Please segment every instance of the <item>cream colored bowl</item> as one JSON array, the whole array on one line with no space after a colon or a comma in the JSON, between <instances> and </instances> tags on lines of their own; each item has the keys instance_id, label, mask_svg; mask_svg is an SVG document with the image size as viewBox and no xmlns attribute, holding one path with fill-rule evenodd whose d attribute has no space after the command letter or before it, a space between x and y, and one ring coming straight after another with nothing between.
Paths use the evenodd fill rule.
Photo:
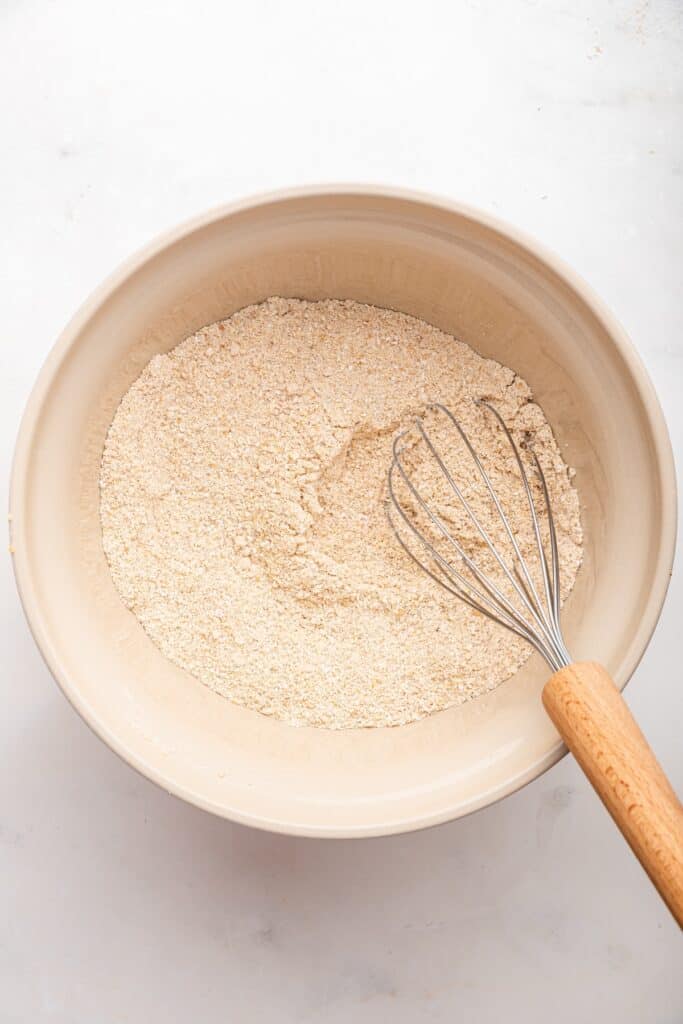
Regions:
<instances>
[{"instance_id":1,"label":"cream colored bowl","mask_svg":"<svg viewBox=\"0 0 683 1024\"><path fill-rule=\"evenodd\" d=\"M259 827L304 835L359 836L405 831L451 819L497 800L537 776L562 756L563 748L541 705L540 692L549 671L537 656L489 697L402 728L335 732L293 727L234 706L165 660L122 604L114 588L102 550L98 512L98 473L103 441L118 402L152 355L169 349L199 327L273 294L313 299L340 297L391 307L422 318L517 370L529 381L555 431L566 459L577 471L586 541L584 564L563 616L568 645L575 658L599 658L623 687L636 666L654 629L669 579L675 539L675 479L669 439L652 386L624 332L576 277L533 243L487 217L446 202L384 190L339 187L303 190L259 198L212 212L165 236L126 263L88 301L65 331L42 369L25 414L17 446L11 494L12 540L18 588L36 641L66 696L97 734L130 764L169 791L214 813Z\"/></svg>"}]
</instances>

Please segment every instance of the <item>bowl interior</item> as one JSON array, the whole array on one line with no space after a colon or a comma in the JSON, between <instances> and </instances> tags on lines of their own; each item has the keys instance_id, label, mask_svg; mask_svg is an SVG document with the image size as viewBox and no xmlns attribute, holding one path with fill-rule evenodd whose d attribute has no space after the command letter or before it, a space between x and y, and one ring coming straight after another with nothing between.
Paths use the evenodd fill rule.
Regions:
<instances>
[{"instance_id":1,"label":"bowl interior","mask_svg":"<svg viewBox=\"0 0 683 1024\"><path fill-rule=\"evenodd\" d=\"M600 659L623 686L646 645L664 594L673 530L666 490L666 441L655 400L629 348L617 343L614 327L566 277L511 236L465 212L409 197L348 191L289 195L217 213L159 243L127 265L78 313L45 366L27 411L17 451L12 507L18 582L35 636L66 694L95 730L131 763L175 793L226 816L266 827L313 834L376 834L438 822L486 804L535 776L561 754L561 745L541 706L540 691L549 671L537 656L492 695L399 729L332 731L295 728L230 704L169 663L155 648L115 592L102 551L98 513L98 472L105 434L121 396L154 354L169 349L197 328L271 295L350 298L400 310L425 319L515 369L528 380L555 431L567 462L576 468L585 535L585 562L562 618L573 656Z\"/></svg>"}]
</instances>

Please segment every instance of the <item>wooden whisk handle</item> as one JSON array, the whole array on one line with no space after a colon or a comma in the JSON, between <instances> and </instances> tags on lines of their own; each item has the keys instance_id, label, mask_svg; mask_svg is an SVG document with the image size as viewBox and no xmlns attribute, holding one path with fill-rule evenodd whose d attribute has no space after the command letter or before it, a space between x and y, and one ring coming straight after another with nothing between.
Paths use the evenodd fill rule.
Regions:
<instances>
[{"instance_id":1,"label":"wooden whisk handle","mask_svg":"<svg viewBox=\"0 0 683 1024\"><path fill-rule=\"evenodd\" d=\"M542 696L546 710L564 740L648 874L679 925L683 929L683 808L650 747L609 674L598 663L582 662L573 664L555 673L545 685Z\"/></svg>"}]
</instances>

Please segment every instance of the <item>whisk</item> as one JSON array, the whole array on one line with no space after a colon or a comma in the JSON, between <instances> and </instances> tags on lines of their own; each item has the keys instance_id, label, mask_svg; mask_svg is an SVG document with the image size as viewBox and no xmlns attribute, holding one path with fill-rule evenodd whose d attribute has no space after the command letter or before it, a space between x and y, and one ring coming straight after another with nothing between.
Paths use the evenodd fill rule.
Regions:
<instances>
[{"instance_id":1,"label":"whisk","mask_svg":"<svg viewBox=\"0 0 683 1024\"><path fill-rule=\"evenodd\" d=\"M528 509L533 563L529 564L485 466L458 419L446 406L436 403L427 410L441 419L466 457L493 514L500 522L505 543L496 543L469 499L460 473L457 479L442 445L437 444L421 417L395 438L388 476L387 515L397 540L410 559L442 589L534 647L554 673L542 689L542 702L553 722L681 927L683 923L683 807L608 672L596 662L573 662L563 638L560 621L560 561L549 487L532 440L525 444L526 460L499 411L488 401L480 399L475 402L508 444ZM443 506L425 498L406 459L408 435L413 432L447 493L470 523L495 574L478 563L462 538L455 535ZM535 475L537 483L535 498L532 482Z\"/></svg>"}]
</instances>

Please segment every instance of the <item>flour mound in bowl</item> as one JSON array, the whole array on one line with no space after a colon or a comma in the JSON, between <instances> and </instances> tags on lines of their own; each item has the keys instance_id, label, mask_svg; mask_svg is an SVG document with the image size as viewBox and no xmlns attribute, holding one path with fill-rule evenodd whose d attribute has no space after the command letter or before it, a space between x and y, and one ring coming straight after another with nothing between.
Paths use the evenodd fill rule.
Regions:
<instances>
[{"instance_id":1,"label":"flour mound in bowl","mask_svg":"<svg viewBox=\"0 0 683 1024\"><path fill-rule=\"evenodd\" d=\"M293 724L333 728L396 726L482 695L513 674L531 653L527 645L440 589L413 565L396 542L385 513L386 479L395 433L437 400L452 408L483 454L515 529L528 532L528 509L499 436L486 425L472 399L489 398L519 439L530 432L549 483L560 550L563 598L571 590L580 562L582 539L578 496L549 426L524 379L436 328L402 313L343 300L312 302L275 297L198 331L167 354L154 357L120 402L104 446L100 482L103 546L117 590L151 639L169 659L230 701Z\"/></svg>"}]
</instances>

